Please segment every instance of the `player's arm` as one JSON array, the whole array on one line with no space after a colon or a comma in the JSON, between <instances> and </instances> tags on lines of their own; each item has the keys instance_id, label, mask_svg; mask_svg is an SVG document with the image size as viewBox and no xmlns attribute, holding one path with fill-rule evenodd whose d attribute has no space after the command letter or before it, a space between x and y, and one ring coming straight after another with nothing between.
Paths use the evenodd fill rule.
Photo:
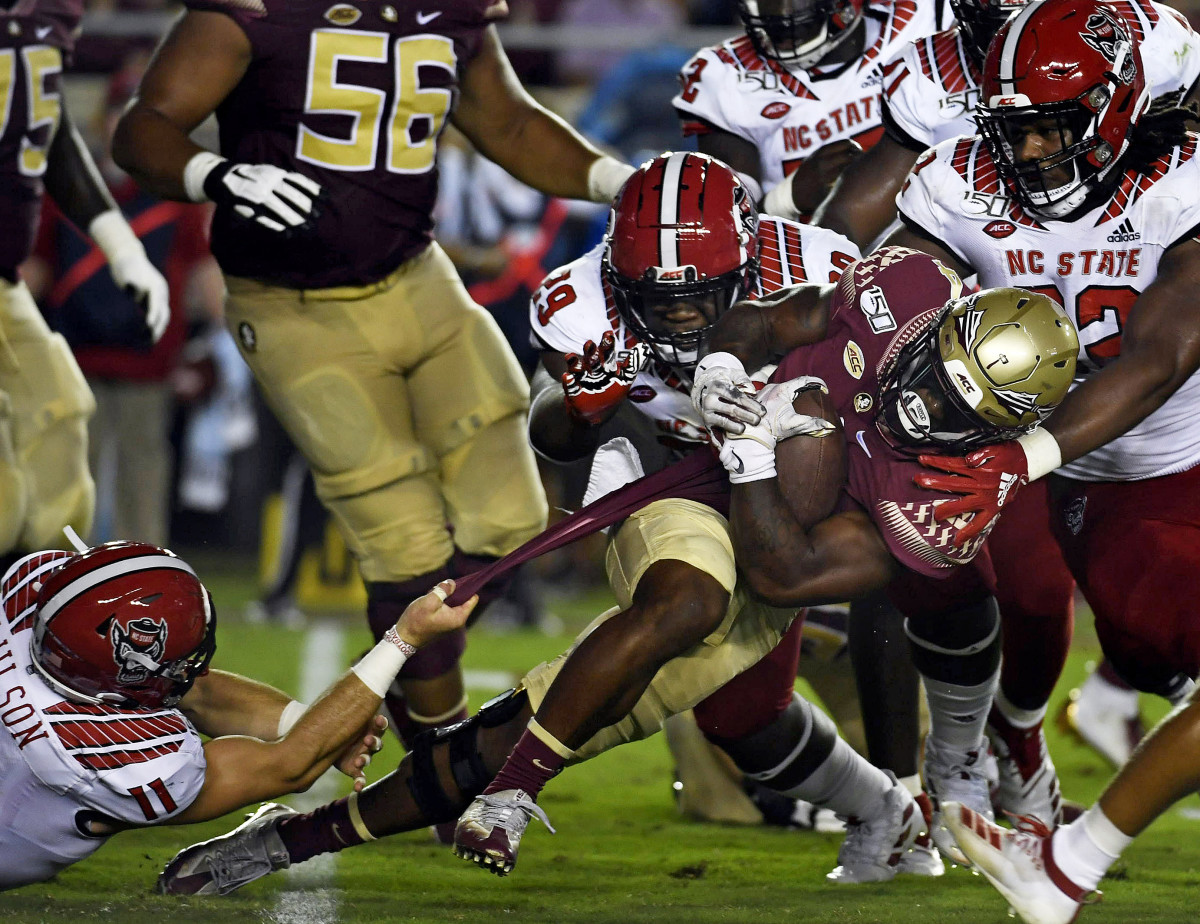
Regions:
<instances>
[{"instance_id":1,"label":"player's arm","mask_svg":"<svg viewBox=\"0 0 1200 924\"><path fill-rule=\"evenodd\" d=\"M828 195L813 213L812 223L838 232L848 237L861 248L865 248L885 230L897 214L895 199L919 154L885 134L876 145L846 167Z\"/></svg>"},{"instance_id":2,"label":"player's arm","mask_svg":"<svg viewBox=\"0 0 1200 924\"><path fill-rule=\"evenodd\" d=\"M376 647L311 704L284 736L273 742L239 734L216 738L203 746L207 767L203 787L193 803L167 823L180 824L202 821L223 815L244 805L307 789L360 734L364 724L375 714L385 692L409 654L445 632L463 626L478 599L474 597L459 607L446 606L443 599L454 589L449 580L408 607L395 626Z\"/></svg>"},{"instance_id":3,"label":"player's arm","mask_svg":"<svg viewBox=\"0 0 1200 924\"><path fill-rule=\"evenodd\" d=\"M308 176L269 164L234 163L197 145L189 136L239 84L251 62L252 52L249 38L232 18L217 12L188 11L174 26L156 53L131 105L119 121L113 140L113 159L147 191L164 198L197 202L212 201L273 232L307 229L317 215L314 208L322 187Z\"/></svg>"},{"instance_id":4,"label":"player's arm","mask_svg":"<svg viewBox=\"0 0 1200 924\"><path fill-rule=\"evenodd\" d=\"M758 150L754 144L746 139L707 122L703 122L707 130L697 136L697 146L699 151L720 160L744 177L748 177L758 184L761 180L761 166ZM689 114L685 117L690 121L701 121L696 116Z\"/></svg>"},{"instance_id":5,"label":"player's arm","mask_svg":"<svg viewBox=\"0 0 1200 924\"><path fill-rule=\"evenodd\" d=\"M531 406L529 418L529 436L532 447L540 454L553 461L565 463L577 460L595 451L599 444L599 427L571 414L566 402L561 379L567 370L565 355L552 351L543 351L541 363L531 384Z\"/></svg>"},{"instance_id":6,"label":"player's arm","mask_svg":"<svg viewBox=\"0 0 1200 924\"><path fill-rule=\"evenodd\" d=\"M609 203L634 169L602 153L559 117L536 102L519 81L504 52L494 26L486 29L481 49L467 65L461 77L459 101L450 119L481 153L522 182L549 195Z\"/></svg>"},{"instance_id":7,"label":"player's arm","mask_svg":"<svg viewBox=\"0 0 1200 924\"><path fill-rule=\"evenodd\" d=\"M1195 297L1200 288L1200 242L1192 239L1168 250L1161 259L1155 281L1136 299L1122 334L1120 355L1098 372L1091 375L1065 398L1044 426L1058 444L1062 463L1070 462L1125 433L1163 405L1172 394L1200 368L1200 308Z\"/></svg>"},{"instance_id":8,"label":"player's arm","mask_svg":"<svg viewBox=\"0 0 1200 924\"><path fill-rule=\"evenodd\" d=\"M179 707L201 734L214 738L229 735L245 735L266 740L276 739L284 710L294 701L287 694L267 684L233 673L212 669L198 679L180 702Z\"/></svg>"},{"instance_id":9,"label":"player's arm","mask_svg":"<svg viewBox=\"0 0 1200 924\"><path fill-rule=\"evenodd\" d=\"M152 340L156 342L165 330L170 318L169 291L166 281L147 257L144 246L130 227L108 190L84 141L75 127L64 102L61 111L59 127L49 148L44 180L47 191L66 217L89 234L108 261L113 280L143 308Z\"/></svg>"},{"instance_id":10,"label":"player's arm","mask_svg":"<svg viewBox=\"0 0 1200 924\"><path fill-rule=\"evenodd\" d=\"M896 230L879 246L899 246L923 252L935 258L963 278L974 275L976 271L972 267L959 257L946 245L923 231L913 224L907 222Z\"/></svg>"}]
</instances>

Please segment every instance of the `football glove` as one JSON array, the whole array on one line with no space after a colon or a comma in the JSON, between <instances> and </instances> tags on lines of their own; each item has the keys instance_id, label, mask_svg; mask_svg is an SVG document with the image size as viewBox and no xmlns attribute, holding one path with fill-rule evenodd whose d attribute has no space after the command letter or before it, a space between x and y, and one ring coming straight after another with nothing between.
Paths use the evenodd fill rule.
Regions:
<instances>
[{"instance_id":1,"label":"football glove","mask_svg":"<svg viewBox=\"0 0 1200 924\"><path fill-rule=\"evenodd\" d=\"M1027 454L1020 442L1008 441L978 449L963 457L920 455L919 462L929 470L914 475L914 483L927 489L961 495L960 499L945 501L934 506L934 519L942 523L957 516L970 516L970 522L957 531L953 544L960 547L983 532L999 515L1001 510L1030 479Z\"/></svg>"},{"instance_id":2,"label":"football glove","mask_svg":"<svg viewBox=\"0 0 1200 924\"><path fill-rule=\"evenodd\" d=\"M755 397L756 389L739 359L726 351L707 354L696 366L691 394L692 403L709 431L720 430L732 435L742 434L747 425L757 425L765 413L765 408L760 400Z\"/></svg>"},{"instance_id":3,"label":"football glove","mask_svg":"<svg viewBox=\"0 0 1200 924\"><path fill-rule=\"evenodd\" d=\"M626 397L638 373L648 362L650 354L648 348L640 343L628 350L619 350L616 345L614 332L605 333L599 346L590 340L585 343L582 355L571 353L566 355L567 371L561 377L567 407L573 417L590 426L603 422Z\"/></svg>"},{"instance_id":4,"label":"football glove","mask_svg":"<svg viewBox=\"0 0 1200 924\"><path fill-rule=\"evenodd\" d=\"M777 443L790 437L802 435L822 438L834 432L835 426L822 418L797 413L793 407L794 400L801 392L814 387L827 392L826 384L817 377L802 376L785 382L766 385L758 394L764 409L763 417L758 423L744 426L739 435L723 435L717 430L711 431L719 447L719 459L729 474L730 483L737 484L776 477L775 450Z\"/></svg>"},{"instance_id":5,"label":"football glove","mask_svg":"<svg viewBox=\"0 0 1200 924\"><path fill-rule=\"evenodd\" d=\"M170 321L169 289L166 280L147 257L144 247L119 211L114 209L100 213L90 222L88 228L89 235L107 258L111 274L118 287L130 295L143 311L152 342L158 342Z\"/></svg>"},{"instance_id":6,"label":"football glove","mask_svg":"<svg viewBox=\"0 0 1200 924\"><path fill-rule=\"evenodd\" d=\"M203 181L203 189L207 197L218 204L230 207L240 216L274 232L297 231L307 227L317 218L316 201L321 192L321 186L307 177L269 164L247 164L222 161L210 169Z\"/></svg>"}]
</instances>

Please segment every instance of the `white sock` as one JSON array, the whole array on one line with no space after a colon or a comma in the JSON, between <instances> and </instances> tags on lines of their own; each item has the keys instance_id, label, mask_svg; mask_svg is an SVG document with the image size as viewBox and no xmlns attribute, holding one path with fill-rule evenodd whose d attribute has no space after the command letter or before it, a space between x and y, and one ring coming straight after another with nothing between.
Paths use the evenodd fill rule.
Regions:
<instances>
[{"instance_id":1,"label":"white sock","mask_svg":"<svg viewBox=\"0 0 1200 924\"><path fill-rule=\"evenodd\" d=\"M820 807L831 809L840 816L864 818L870 815L869 809L894 787L893 777L871 764L839 737L829 755L813 772L794 788L784 791L784 795L808 801Z\"/></svg>"},{"instance_id":2,"label":"white sock","mask_svg":"<svg viewBox=\"0 0 1200 924\"><path fill-rule=\"evenodd\" d=\"M914 775L898 778L898 782L903 786L915 797L921 794L923 790L921 779L919 774L912 774Z\"/></svg>"},{"instance_id":3,"label":"white sock","mask_svg":"<svg viewBox=\"0 0 1200 924\"><path fill-rule=\"evenodd\" d=\"M1119 830L1096 804L1086 811L1083 816L1071 824L1059 827L1053 835L1052 846L1054 860L1062 871L1072 882L1086 890L1095 889L1108 869L1134 839Z\"/></svg>"},{"instance_id":4,"label":"white sock","mask_svg":"<svg viewBox=\"0 0 1200 924\"><path fill-rule=\"evenodd\" d=\"M1034 709L1024 709L1016 706L1007 698L1001 686L995 693L995 707L1011 726L1020 729L1030 729L1042 722L1047 710L1046 704Z\"/></svg>"},{"instance_id":5,"label":"white sock","mask_svg":"<svg viewBox=\"0 0 1200 924\"><path fill-rule=\"evenodd\" d=\"M998 666L996 671L980 685L968 686L949 683L922 676L930 713L930 735L942 747L959 751L966 751L979 747L983 739L987 716L997 689L1000 671Z\"/></svg>"}]
</instances>

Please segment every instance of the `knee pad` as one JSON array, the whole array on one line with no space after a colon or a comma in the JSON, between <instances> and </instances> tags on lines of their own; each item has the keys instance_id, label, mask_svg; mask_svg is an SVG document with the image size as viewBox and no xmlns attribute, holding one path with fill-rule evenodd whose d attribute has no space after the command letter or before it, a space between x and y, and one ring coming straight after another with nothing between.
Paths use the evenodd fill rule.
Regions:
<instances>
[{"instance_id":1,"label":"knee pad","mask_svg":"<svg viewBox=\"0 0 1200 924\"><path fill-rule=\"evenodd\" d=\"M367 616L373 637L378 642L388 629L394 627L408 605L431 590L437 584L452 576L451 568L447 565L405 581L367 581L366 586L368 599Z\"/></svg>"},{"instance_id":2,"label":"knee pad","mask_svg":"<svg viewBox=\"0 0 1200 924\"><path fill-rule=\"evenodd\" d=\"M517 717L528 702L528 694L522 689L512 689L485 703L475 715L454 725L425 732L415 739L412 752L413 772L407 782L414 801L431 824L455 819L461 811L461 801L479 795L493 778L477 745L478 729L498 727ZM451 774L459 792L458 796L446 792L435 766L434 750L441 747L448 747Z\"/></svg>"},{"instance_id":3,"label":"knee pad","mask_svg":"<svg viewBox=\"0 0 1200 924\"><path fill-rule=\"evenodd\" d=\"M985 682L999 667L1001 652L1000 618L994 597L966 606L955 612L927 618L915 615L905 620L905 631L909 639L913 662L919 671L927 677L948 683L971 686Z\"/></svg>"},{"instance_id":4,"label":"knee pad","mask_svg":"<svg viewBox=\"0 0 1200 924\"><path fill-rule=\"evenodd\" d=\"M442 676L452 670L458 665L466 646L466 632L461 628L444 635L423 647L404 664L397 676L398 679L427 680Z\"/></svg>"}]
</instances>

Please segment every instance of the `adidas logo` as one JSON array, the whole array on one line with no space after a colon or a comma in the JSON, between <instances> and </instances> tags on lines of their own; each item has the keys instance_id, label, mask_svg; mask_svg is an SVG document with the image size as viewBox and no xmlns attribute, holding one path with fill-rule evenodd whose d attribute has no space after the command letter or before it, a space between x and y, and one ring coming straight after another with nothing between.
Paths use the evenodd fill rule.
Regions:
<instances>
[{"instance_id":1,"label":"adidas logo","mask_svg":"<svg viewBox=\"0 0 1200 924\"><path fill-rule=\"evenodd\" d=\"M1108 235L1107 240L1110 242L1119 243L1136 241L1140 240L1141 236L1139 232L1134 231L1128 217L1121 222L1116 231Z\"/></svg>"}]
</instances>

